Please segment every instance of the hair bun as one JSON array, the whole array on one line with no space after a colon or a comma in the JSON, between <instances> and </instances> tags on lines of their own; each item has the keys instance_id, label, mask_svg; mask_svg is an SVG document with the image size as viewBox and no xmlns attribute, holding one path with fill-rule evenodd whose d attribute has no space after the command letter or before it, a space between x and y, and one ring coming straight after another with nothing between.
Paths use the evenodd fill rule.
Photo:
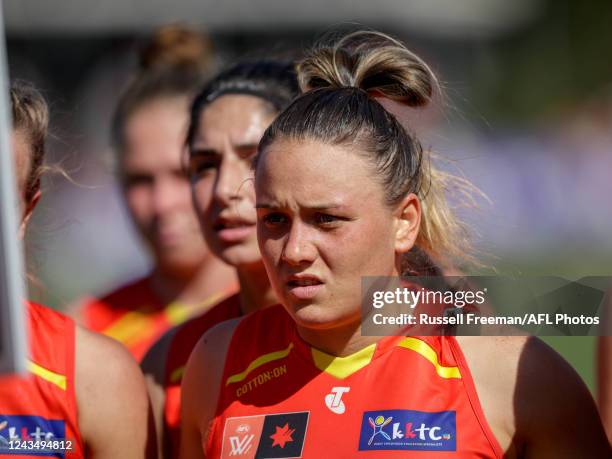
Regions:
<instances>
[{"instance_id":1,"label":"hair bun","mask_svg":"<svg viewBox=\"0 0 612 459\"><path fill-rule=\"evenodd\" d=\"M153 36L145 45L140 54L140 68L144 71L161 68L178 67L201 69L208 67L211 59L212 47L208 38L202 33L180 24L173 24L164 26L156 30Z\"/></svg>"},{"instance_id":2,"label":"hair bun","mask_svg":"<svg viewBox=\"0 0 612 459\"><path fill-rule=\"evenodd\" d=\"M334 88L351 87L359 88L371 94L381 95L412 107L426 106L431 100L438 85L435 75L424 61L397 40L383 33L372 31L357 31L344 36L329 43L317 46L298 64L298 77L302 91L328 87Z\"/></svg>"}]
</instances>

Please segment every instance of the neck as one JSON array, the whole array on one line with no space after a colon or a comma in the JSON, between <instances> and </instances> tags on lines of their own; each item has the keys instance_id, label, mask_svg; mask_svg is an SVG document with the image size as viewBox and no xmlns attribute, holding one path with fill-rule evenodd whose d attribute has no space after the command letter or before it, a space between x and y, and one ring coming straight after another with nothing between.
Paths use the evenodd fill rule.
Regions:
<instances>
[{"instance_id":1,"label":"neck","mask_svg":"<svg viewBox=\"0 0 612 459\"><path fill-rule=\"evenodd\" d=\"M363 336L361 332L361 322L367 318L361 318L361 305L356 305L354 314L340 324L332 327L318 329L302 327L296 324L297 330L302 339L314 347L330 355L341 357L347 356L359 351L368 346L381 340L381 336ZM396 257L395 267L385 276L391 279L395 279L399 277L399 269L402 259L401 255ZM381 290L386 289L382 286Z\"/></svg>"},{"instance_id":2,"label":"neck","mask_svg":"<svg viewBox=\"0 0 612 459\"><path fill-rule=\"evenodd\" d=\"M269 282L263 263L259 262L252 265L241 266L237 268L237 272L240 285L240 303L243 314L247 314L253 311L278 303L278 302Z\"/></svg>"},{"instance_id":3,"label":"neck","mask_svg":"<svg viewBox=\"0 0 612 459\"><path fill-rule=\"evenodd\" d=\"M334 328L318 329L306 328L298 325L297 330L302 339L313 347L333 356L344 357L352 354L380 340L379 336L362 336L361 331L361 323L358 315L357 319Z\"/></svg>"},{"instance_id":4,"label":"neck","mask_svg":"<svg viewBox=\"0 0 612 459\"><path fill-rule=\"evenodd\" d=\"M214 294L222 291L235 282L235 275L232 268L223 263L211 254L197 269L186 272L171 272L160 267L156 267L150 275L150 286L163 303L178 302L191 305L199 304Z\"/></svg>"}]
</instances>

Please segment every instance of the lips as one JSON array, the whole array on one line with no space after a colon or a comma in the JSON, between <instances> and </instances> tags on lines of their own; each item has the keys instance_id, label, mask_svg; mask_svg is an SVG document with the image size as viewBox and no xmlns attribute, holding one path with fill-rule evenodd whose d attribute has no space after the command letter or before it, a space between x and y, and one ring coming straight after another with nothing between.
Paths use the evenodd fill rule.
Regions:
<instances>
[{"instance_id":1,"label":"lips","mask_svg":"<svg viewBox=\"0 0 612 459\"><path fill-rule=\"evenodd\" d=\"M256 227L255 224L242 219L219 218L213 227L218 236L222 241L229 242L234 242L243 240L254 233Z\"/></svg>"},{"instance_id":2,"label":"lips","mask_svg":"<svg viewBox=\"0 0 612 459\"><path fill-rule=\"evenodd\" d=\"M299 274L297 275L292 275L287 279L286 284L289 294L300 300L311 300L318 294L319 294L324 287L324 283L318 276L310 274Z\"/></svg>"}]
</instances>

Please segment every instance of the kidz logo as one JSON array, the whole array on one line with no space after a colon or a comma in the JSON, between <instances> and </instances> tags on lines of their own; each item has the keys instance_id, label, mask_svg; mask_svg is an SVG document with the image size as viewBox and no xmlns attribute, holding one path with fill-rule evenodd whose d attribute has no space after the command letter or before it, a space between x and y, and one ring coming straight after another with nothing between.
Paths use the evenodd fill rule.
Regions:
<instances>
[{"instance_id":1,"label":"kidz logo","mask_svg":"<svg viewBox=\"0 0 612 459\"><path fill-rule=\"evenodd\" d=\"M372 450L404 450L427 451L456 451L456 411L445 411L432 413L410 410L382 410L365 412L362 421L359 446L359 450L363 451Z\"/></svg>"},{"instance_id":2,"label":"kidz logo","mask_svg":"<svg viewBox=\"0 0 612 459\"><path fill-rule=\"evenodd\" d=\"M65 422L62 420L51 420L38 416L34 416L20 415L16 416L10 415L0 415L0 454L17 455L23 455L25 451L21 450L10 449L11 442L20 441L49 441L55 439L65 439ZM64 457L63 452L57 451L42 451L29 450L27 455L36 456L43 456Z\"/></svg>"}]
</instances>

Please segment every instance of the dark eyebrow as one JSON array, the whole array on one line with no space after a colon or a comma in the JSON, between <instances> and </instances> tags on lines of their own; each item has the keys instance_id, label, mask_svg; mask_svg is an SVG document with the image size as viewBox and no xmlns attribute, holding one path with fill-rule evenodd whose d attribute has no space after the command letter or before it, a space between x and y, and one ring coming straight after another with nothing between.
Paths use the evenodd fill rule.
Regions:
<instances>
[{"instance_id":1,"label":"dark eyebrow","mask_svg":"<svg viewBox=\"0 0 612 459\"><path fill-rule=\"evenodd\" d=\"M243 144L237 144L232 146L236 149L242 150L243 149L251 149L256 148L258 147L258 143L245 143Z\"/></svg>"},{"instance_id":2,"label":"dark eyebrow","mask_svg":"<svg viewBox=\"0 0 612 459\"><path fill-rule=\"evenodd\" d=\"M243 144L238 144L233 146L234 150L237 152L240 157L244 159L246 157L250 156L250 155L254 149L255 151L258 147L258 143L247 143Z\"/></svg>"},{"instance_id":3,"label":"dark eyebrow","mask_svg":"<svg viewBox=\"0 0 612 459\"><path fill-rule=\"evenodd\" d=\"M257 149L258 145L257 143L247 143L243 144L232 145L237 152L240 156L244 156L249 155L252 151ZM192 147L190 151L190 156L215 156L220 154L217 150L210 148L204 148Z\"/></svg>"},{"instance_id":4,"label":"dark eyebrow","mask_svg":"<svg viewBox=\"0 0 612 459\"><path fill-rule=\"evenodd\" d=\"M196 156L215 156L219 154L216 150L208 148L193 148L191 149L190 150L190 155L191 157Z\"/></svg>"}]
</instances>

